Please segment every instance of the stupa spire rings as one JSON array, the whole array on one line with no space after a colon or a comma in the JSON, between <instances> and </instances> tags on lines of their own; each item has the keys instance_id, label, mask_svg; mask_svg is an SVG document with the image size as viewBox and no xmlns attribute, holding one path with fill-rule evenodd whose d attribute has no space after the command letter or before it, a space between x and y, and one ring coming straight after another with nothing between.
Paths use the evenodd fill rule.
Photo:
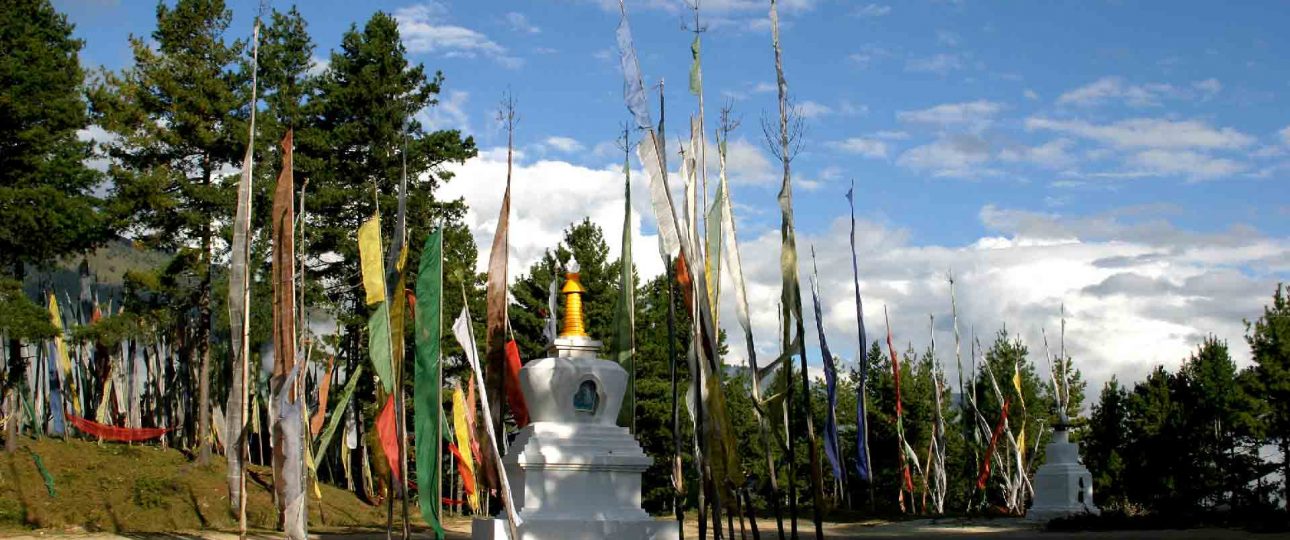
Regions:
<instances>
[{"instance_id":1,"label":"stupa spire rings","mask_svg":"<svg viewBox=\"0 0 1290 540\"><path fill-rule=\"evenodd\" d=\"M580 282L580 268L576 260L572 260L565 273L566 281L561 291L565 299L563 325L559 338L589 338L586 329L582 300L582 295L588 291Z\"/></svg>"}]
</instances>

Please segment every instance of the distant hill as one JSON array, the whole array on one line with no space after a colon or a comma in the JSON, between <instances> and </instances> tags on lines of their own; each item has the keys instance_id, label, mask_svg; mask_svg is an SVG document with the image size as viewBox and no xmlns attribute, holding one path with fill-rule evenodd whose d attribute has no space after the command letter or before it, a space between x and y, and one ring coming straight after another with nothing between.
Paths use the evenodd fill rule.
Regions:
<instances>
[{"instance_id":1,"label":"distant hill","mask_svg":"<svg viewBox=\"0 0 1290 540\"><path fill-rule=\"evenodd\" d=\"M125 274L129 271L143 271L155 269L166 263L174 255L161 251L141 248L125 238L116 238L85 257L75 256L65 258L52 269L33 272L29 271L24 282L24 289L31 298L40 298L52 290L63 304L69 299L75 301L80 298L81 288L80 271L83 263L88 265L91 291L105 305L108 301L119 303Z\"/></svg>"}]
</instances>

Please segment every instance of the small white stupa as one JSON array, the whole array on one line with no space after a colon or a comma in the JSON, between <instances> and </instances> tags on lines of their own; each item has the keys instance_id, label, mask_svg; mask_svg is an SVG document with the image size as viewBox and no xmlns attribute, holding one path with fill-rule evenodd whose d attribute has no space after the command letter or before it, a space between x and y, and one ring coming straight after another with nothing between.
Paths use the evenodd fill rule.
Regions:
<instances>
[{"instance_id":1,"label":"small white stupa","mask_svg":"<svg viewBox=\"0 0 1290 540\"><path fill-rule=\"evenodd\" d=\"M1069 441L1068 420L1065 412L1061 409L1059 423L1055 428L1051 442L1046 447L1045 463L1039 468L1033 480L1034 494L1033 504L1027 513L1027 519L1038 521L1047 521L1055 518L1087 513L1099 514L1100 510L1094 505L1091 473L1080 461L1078 444Z\"/></svg>"},{"instance_id":2,"label":"small white stupa","mask_svg":"<svg viewBox=\"0 0 1290 540\"><path fill-rule=\"evenodd\" d=\"M566 275L564 324L561 332L548 349L549 357L529 362L519 371L520 383L532 422L521 430L502 460L513 489L513 497L519 517L517 531L522 540L679 539L678 523L654 519L641 508L641 474L653 463L627 429L616 425L629 374L615 362L595 358L602 344L586 334L583 320L581 296L584 292L575 263ZM509 526L504 512L495 518L474 520L472 530L473 540L507 539Z\"/></svg>"}]
</instances>

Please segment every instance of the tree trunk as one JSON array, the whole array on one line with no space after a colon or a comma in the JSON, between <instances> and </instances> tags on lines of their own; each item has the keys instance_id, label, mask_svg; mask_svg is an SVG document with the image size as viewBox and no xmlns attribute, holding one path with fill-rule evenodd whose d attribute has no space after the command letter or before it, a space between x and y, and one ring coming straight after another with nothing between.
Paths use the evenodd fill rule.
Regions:
<instances>
[{"instance_id":1,"label":"tree trunk","mask_svg":"<svg viewBox=\"0 0 1290 540\"><path fill-rule=\"evenodd\" d=\"M208 221L203 227L201 242L201 262L202 282L199 290L198 303L198 325L195 335L200 361L198 405L198 431L196 440L198 445L198 463L202 465L209 464L211 455L210 442L211 419L210 402L210 362L211 286L212 281L211 260L212 227ZM205 172L204 184L210 185L211 172L208 165Z\"/></svg>"},{"instance_id":2,"label":"tree trunk","mask_svg":"<svg viewBox=\"0 0 1290 540\"><path fill-rule=\"evenodd\" d=\"M17 444L19 423L17 419L21 417L20 395L22 378L25 376L26 366L25 360L22 355L22 345L20 340L12 337L8 342L8 376L4 384L9 405L8 416L10 420L6 424L5 451L11 454L17 451ZM24 272L23 264L19 261L15 261L13 265L13 278L22 283Z\"/></svg>"}]
</instances>

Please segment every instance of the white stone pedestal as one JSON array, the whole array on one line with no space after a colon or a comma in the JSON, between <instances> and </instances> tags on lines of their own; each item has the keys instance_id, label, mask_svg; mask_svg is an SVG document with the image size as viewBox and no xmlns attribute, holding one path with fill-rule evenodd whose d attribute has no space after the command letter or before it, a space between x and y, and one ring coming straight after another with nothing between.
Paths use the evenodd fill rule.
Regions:
<instances>
[{"instance_id":1,"label":"white stone pedestal","mask_svg":"<svg viewBox=\"0 0 1290 540\"><path fill-rule=\"evenodd\" d=\"M563 338L556 341L560 356L532 361L520 370L520 380L533 423L523 428L503 458L521 523L517 530L523 540L675 539L680 536L676 521L657 521L641 509L641 475L652 462L626 428L615 425L628 375L618 364L594 358L589 340ZM471 537L475 540L508 539L506 514L494 518L474 520Z\"/></svg>"},{"instance_id":2,"label":"white stone pedestal","mask_svg":"<svg viewBox=\"0 0 1290 540\"><path fill-rule=\"evenodd\" d=\"M1060 517L1086 513L1099 514L1100 510L1093 504L1092 478L1087 468L1080 462L1077 444L1069 442L1068 430L1060 428L1054 432L1052 441L1046 446L1046 461L1038 470L1033 480L1034 494L1034 501L1026 517L1031 520L1044 521Z\"/></svg>"}]
</instances>

